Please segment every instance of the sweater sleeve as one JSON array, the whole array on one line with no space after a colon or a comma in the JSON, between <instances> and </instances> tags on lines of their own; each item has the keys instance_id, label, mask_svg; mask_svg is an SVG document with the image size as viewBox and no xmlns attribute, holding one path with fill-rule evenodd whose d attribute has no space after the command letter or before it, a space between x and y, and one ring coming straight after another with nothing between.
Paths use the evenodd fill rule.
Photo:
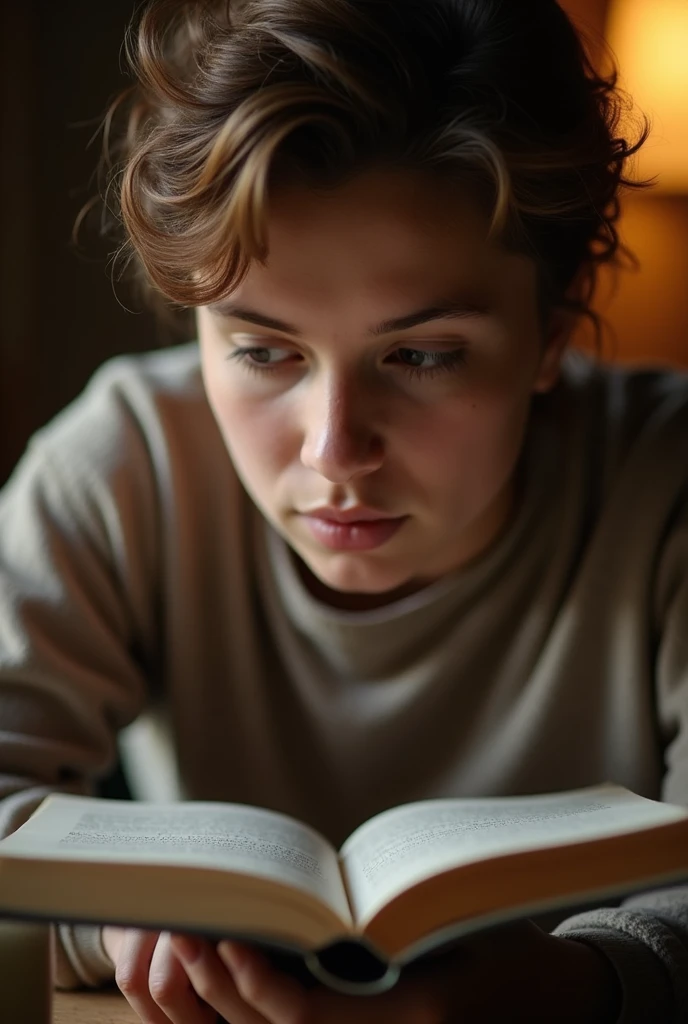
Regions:
<instances>
[{"instance_id":1,"label":"sweater sleeve","mask_svg":"<svg viewBox=\"0 0 688 1024\"><path fill-rule=\"evenodd\" d=\"M676 886L638 894L626 900L617 908L604 908L576 915L561 923L554 933L592 944L609 958L619 977L624 995L623 1008L618 1024L649 1024L658 1020L670 1024L688 1021L688 886ZM688 508L684 508L674 519L659 557L654 600L655 683L658 733L665 764L662 798L671 803L688 806Z\"/></svg>"},{"instance_id":2,"label":"sweater sleeve","mask_svg":"<svg viewBox=\"0 0 688 1024\"><path fill-rule=\"evenodd\" d=\"M117 761L117 732L136 717L145 701L146 649L151 648L150 589L155 547L151 488L143 438L120 396L100 382L90 388L78 402L35 438L0 496L0 836L13 832L51 791L93 794L97 781L110 773ZM55 975L58 988L97 986L115 977L113 968L101 945L99 927L59 924L57 930Z\"/></svg>"}]
</instances>

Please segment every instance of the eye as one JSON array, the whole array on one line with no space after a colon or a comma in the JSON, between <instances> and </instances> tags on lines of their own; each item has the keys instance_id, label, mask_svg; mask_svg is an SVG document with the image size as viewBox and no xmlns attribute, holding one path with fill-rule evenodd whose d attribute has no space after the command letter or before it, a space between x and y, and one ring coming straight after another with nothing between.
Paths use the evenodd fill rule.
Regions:
<instances>
[{"instance_id":1,"label":"eye","mask_svg":"<svg viewBox=\"0 0 688 1024\"><path fill-rule=\"evenodd\" d=\"M294 358L294 353L280 347L254 346L236 347L228 358L244 363L249 369L259 371L270 370Z\"/></svg>"},{"instance_id":2,"label":"eye","mask_svg":"<svg viewBox=\"0 0 688 1024\"><path fill-rule=\"evenodd\" d=\"M393 354L393 358L413 375L420 377L432 377L438 374L451 372L464 365L467 359L467 353L465 348L459 348L451 350L431 350L403 347L396 350Z\"/></svg>"}]
</instances>

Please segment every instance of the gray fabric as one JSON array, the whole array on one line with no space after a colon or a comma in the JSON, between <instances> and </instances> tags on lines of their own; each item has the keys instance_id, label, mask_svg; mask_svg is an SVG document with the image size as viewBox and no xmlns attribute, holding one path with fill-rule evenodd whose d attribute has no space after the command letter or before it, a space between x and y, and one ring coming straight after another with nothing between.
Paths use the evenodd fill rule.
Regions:
<instances>
[{"instance_id":1,"label":"gray fabric","mask_svg":"<svg viewBox=\"0 0 688 1024\"><path fill-rule=\"evenodd\" d=\"M12 831L50 790L90 793L115 764L120 746L133 795L146 799L164 781L166 799L234 800L274 808L312 824L338 846L359 823L388 806L426 797L506 795L570 789L611 780L649 797L688 805L688 379L682 375L596 368L580 357L569 360L561 386L535 401L520 473L520 499L509 527L483 557L418 593L374 612L350 613L323 606L305 589L286 544L256 511L237 478L203 392L195 344L146 356L117 359L100 370L82 396L36 436L0 499L0 834ZM630 1007L665 1001L668 983L677 1019L688 1010L678 979L685 977L685 929L669 906L657 907L647 902L576 923L577 934L601 943L614 963L635 961L634 970L622 970ZM98 985L108 971L96 930L60 928L58 985ZM676 896L679 918L688 899Z\"/></svg>"},{"instance_id":2,"label":"gray fabric","mask_svg":"<svg viewBox=\"0 0 688 1024\"><path fill-rule=\"evenodd\" d=\"M688 1019L688 887L677 887L640 895L627 900L620 909L604 908L573 916L557 927L554 934L587 942L605 954L616 970L624 992L624 1005L617 1024L684 1024Z\"/></svg>"}]
</instances>

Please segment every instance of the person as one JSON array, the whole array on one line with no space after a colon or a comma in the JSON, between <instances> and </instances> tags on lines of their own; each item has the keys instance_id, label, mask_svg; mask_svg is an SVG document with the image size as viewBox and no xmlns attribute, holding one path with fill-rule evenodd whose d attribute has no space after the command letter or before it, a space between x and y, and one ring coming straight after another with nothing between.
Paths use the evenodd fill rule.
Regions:
<instances>
[{"instance_id":1,"label":"person","mask_svg":"<svg viewBox=\"0 0 688 1024\"><path fill-rule=\"evenodd\" d=\"M625 172L650 131L647 119L631 139L631 99L594 67L583 39L555 0L151 0L126 38L134 82L109 110L108 129L126 114L108 194L125 232L120 252L151 298L193 312L194 341L105 363L75 402L35 435L0 498L0 831L10 833L52 790L93 794L121 756L135 795L245 802L296 815L337 843L382 808L421 798L543 793L613 780L651 798L688 803L688 378L678 371L622 368L572 349L575 330L584 317L602 326L592 304L601 267L621 267L620 201L624 191L647 186ZM249 946L146 931L65 924L56 925L56 978L61 988L117 983L142 1021L206 1024L220 1015L234 1024L496 1021L679 1022L688 1016L688 888L673 885L565 916L556 925L524 921L466 940L433 963L406 973L390 992L366 999L303 986Z\"/></svg>"}]
</instances>

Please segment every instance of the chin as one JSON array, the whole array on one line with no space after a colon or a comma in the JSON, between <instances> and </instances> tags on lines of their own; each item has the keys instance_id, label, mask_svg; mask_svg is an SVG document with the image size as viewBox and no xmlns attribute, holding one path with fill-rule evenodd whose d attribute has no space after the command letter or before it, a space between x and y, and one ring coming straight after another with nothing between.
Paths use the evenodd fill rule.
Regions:
<instances>
[{"instance_id":1,"label":"chin","mask_svg":"<svg viewBox=\"0 0 688 1024\"><path fill-rule=\"evenodd\" d=\"M317 560L305 559L306 564L314 576L325 586L333 590L348 594L383 595L409 586L413 578L411 573L377 565L362 565L359 558L358 564L353 564L352 556L338 556L324 564Z\"/></svg>"}]
</instances>

